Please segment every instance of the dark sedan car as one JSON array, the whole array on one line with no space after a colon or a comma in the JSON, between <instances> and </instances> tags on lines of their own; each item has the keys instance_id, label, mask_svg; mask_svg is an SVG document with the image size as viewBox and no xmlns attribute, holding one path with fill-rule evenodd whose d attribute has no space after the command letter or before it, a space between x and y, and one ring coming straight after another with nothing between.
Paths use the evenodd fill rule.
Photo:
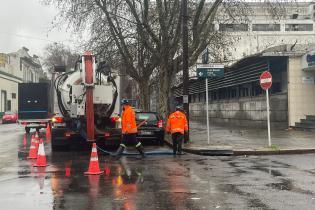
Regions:
<instances>
[{"instance_id":1,"label":"dark sedan car","mask_svg":"<svg viewBox=\"0 0 315 210\"><path fill-rule=\"evenodd\" d=\"M164 132L163 121L161 117L155 112L147 112L137 111L136 114L136 119L138 127L138 134L137 138L143 142L150 141L156 141L159 145L163 145L164 143Z\"/></svg>"}]
</instances>

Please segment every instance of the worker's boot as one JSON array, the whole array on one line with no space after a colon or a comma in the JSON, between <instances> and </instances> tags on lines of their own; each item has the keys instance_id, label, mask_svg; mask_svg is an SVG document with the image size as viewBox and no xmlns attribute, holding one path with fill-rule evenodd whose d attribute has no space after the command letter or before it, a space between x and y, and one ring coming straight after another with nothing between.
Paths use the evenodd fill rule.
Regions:
<instances>
[{"instance_id":1,"label":"worker's boot","mask_svg":"<svg viewBox=\"0 0 315 210\"><path fill-rule=\"evenodd\" d=\"M122 155L123 152L126 147L124 144L120 144L120 145L115 154L114 153L115 158L116 156L118 160Z\"/></svg>"},{"instance_id":2,"label":"worker's boot","mask_svg":"<svg viewBox=\"0 0 315 210\"><path fill-rule=\"evenodd\" d=\"M173 144L173 156L176 156L177 150L178 150L177 147L178 146L177 139L173 138L173 142L172 140Z\"/></svg>"},{"instance_id":3,"label":"worker's boot","mask_svg":"<svg viewBox=\"0 0 315 210\"><path fill-rule=\"evenodd\" d=\"M179 139L178 146L178 153L176 154L180 155L183 155L182 148L182 139Z\"/></svg>"},{"instance_id":4,"label":"worker's boot","mask_svg":"<svg viewBox=\"0 0 315 210\"><path fill-rule=\"evenodd\" d=\"M136 147L140 154L141 154L142 158L145 158L146 157L142 144L139 142L136 146Z\"/></svg>"}]
</instances>

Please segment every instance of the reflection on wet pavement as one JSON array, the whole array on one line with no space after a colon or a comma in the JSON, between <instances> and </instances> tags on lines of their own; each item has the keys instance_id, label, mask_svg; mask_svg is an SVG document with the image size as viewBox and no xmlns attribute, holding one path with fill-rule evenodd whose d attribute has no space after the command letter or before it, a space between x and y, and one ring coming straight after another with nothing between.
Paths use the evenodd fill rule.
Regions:
<instances>
[{"instance_id":1,"label":"reflection on wet pavement","mask_svg":"<svg viewBox=\"0 0 315 210\"><path fill-rule=\"evenodd\" d=\"M90 151L51 152L49 143L45 143L45 150L49 166L45 168L33 168L35 161L27 159L29 144L29 138L25 149L22 131L1 148L0 177L0 203L1 209L15 209L19 210L32 209L38 210L53 209L90 209L121 209L126 210L141 209L176 209L180 210L193 209L315 209L315 170L314 161L315 155L307 155L248 157L206 157L187 154L181 157L163 156L151 156L143 160L133 156L125 156L119 160L99 154L100 167L104 174L93 176L85 176L84 173L88 167ZM155 150L157 147L147 147L146 150Z\"/></svg>"}]
</instances>

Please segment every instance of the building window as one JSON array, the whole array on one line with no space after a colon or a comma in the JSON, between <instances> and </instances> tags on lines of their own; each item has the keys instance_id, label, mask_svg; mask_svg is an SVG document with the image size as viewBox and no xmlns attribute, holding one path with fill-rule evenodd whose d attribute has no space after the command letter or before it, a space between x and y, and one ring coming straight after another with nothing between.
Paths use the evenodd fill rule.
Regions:
<instances>
[{"instance_id":1,"label":"building window","mask_svg":"<svg viewBox=\"0 0 315 210\"><path fill-rule=\"evenodd\" d=\"M285 27L285 31L313 31L313 24L286 24Z\"/></svg>"},{"instance_id":2,"label":"building window","mask_svg":"<svg viewBox=\"0 0 315 210\"><path fill-rule=\"evenodd\" d=\"M218 99L217 94L217 90L214 90L210 92L211 96L211 100L217 100Z\"/></svg>"},{"instance_id":3,"label":"building window","mask_svg":"<svg viewBox=\"0 0 315 210\"><path fill-rule=\"evenodd\" d=\"M255 31L280 31L280 24L253 24L253 26L252 30Z\"/></svg>"},{"instance_id":4,"label":"building window","mask_svg":"<svg viewBox=\"0 0 315 210\"><path fill-rule=\"evenodd\" d=\"M232 32L243 31L248 31L248 24L220 24L219 26L219 30L222 31Z\"/></svg>"},{"instance_id":5,"label":"building window","mask_svg":"<svg viewBox=\"0 0 315 210\"><path fill-rule=\"evenodd\" d=\"M237 89L235 88L231 88L230 91L230 98L233 98L231 99L236 98L237 98Z\"/></svg>"},{"instance_id":6,"label":"building window","mask_svg":"<svg viewBox=\"0 0 315 210\"><path fill-rule=\"evenodd\" d=\"M16 99L16 93L12 93L12 99Z\"/></svg>"},{"instance_id":7,"label":"building window","mask_svg":"<svg viewBox=\"0 0 315 210\"><path fill-rule=\"evenodd\" d=\"M206 100L206 93L204 92L202 93L200 93L200 102L205 102Z\"/></svg>"},{"instance_id":8,"label":"building window","mask_svg":"<svg viewBox=\"0 0 315 210\"><path fill-rule=\"evenodd\" d=\"M281 83L279 82L275 82L272 84L271 91L273 93L277 93L281 92Z\"/></svg>"},{"instance_id":9,"label":"building window","mask_svg":"<svg viewBox=\"0 0 315 210\"><path fill-rule=\"evenodd\" d=\"M11 100L7 100L6 112L7 111L11 111Z\"/></svg>"}]
</instances>

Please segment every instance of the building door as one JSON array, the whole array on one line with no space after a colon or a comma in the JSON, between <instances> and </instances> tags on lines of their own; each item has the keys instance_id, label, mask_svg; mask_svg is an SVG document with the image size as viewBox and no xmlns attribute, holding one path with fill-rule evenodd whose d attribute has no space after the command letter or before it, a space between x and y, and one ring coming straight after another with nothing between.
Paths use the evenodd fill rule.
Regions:
<instances>
[{"instance_id":1,"label":"building door","mask_svg":"<svg viewBox=\"0 0 315 210\"><path fill-rule=\"evenodd\" d=\"M7 92L3 90L1 90L1 112L5 112L6 111L7 99Z\"/></svg>"}]
</instances>

